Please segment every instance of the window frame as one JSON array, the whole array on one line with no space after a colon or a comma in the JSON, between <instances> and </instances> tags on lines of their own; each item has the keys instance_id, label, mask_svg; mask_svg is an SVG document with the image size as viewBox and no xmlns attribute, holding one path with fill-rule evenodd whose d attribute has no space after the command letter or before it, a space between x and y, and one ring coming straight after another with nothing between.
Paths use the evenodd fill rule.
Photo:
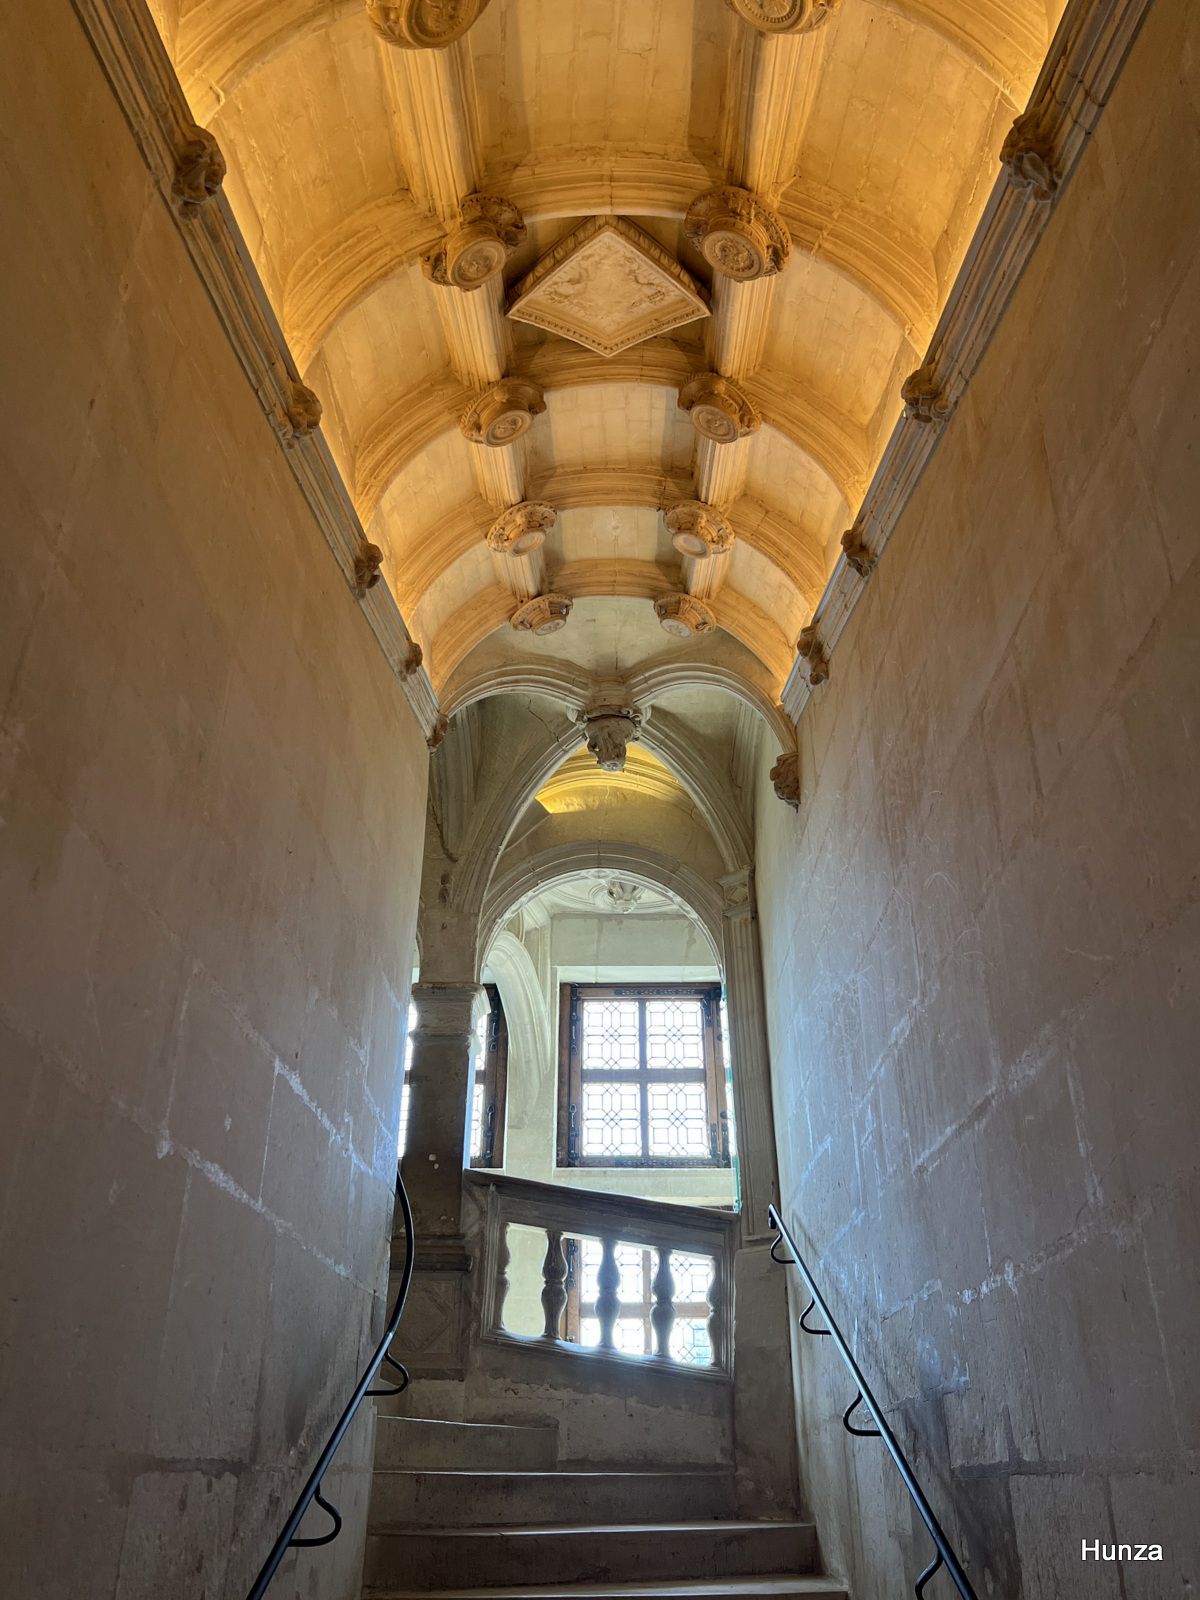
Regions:
<instances>
[{"instance_id":1,"label":"window frame","mask_svg":"<svg viewBox=\"0 0 1200 1600\"><path fill-rule=\"evenodd\" d=\"M722 984L712 981L700 983L561 983L560 990L556 1163L559 1168L694 1170L732 1167L720 1013ZM649 1069L645 1061L645 1002L656 998L700 1000L703 1019L703 1075L709 1131L708 1156L659 1157L647 1154L647 1088L651 1083L677 1082L689 1075ZM638 1085L642 1154L635 1156L585 1156L579 1152L577 1131L585 1077L594 1080L600 1076ZM581 1056L581 1014L584 1001L609 999L639 1001L639 1067L634 1071L584 1074Z\"/></svg>"},{"instance_id":2,"label":"window frame","mask_svg":"<svg viewBox=\"0 0 1200 1600\"><path fill-rule=\"evenodd\" d=\"M480 1110L480 1150L478 1155L468 1155L470 1169L494 1170L504 1167L506 1105L509 1044L507 1020L497 984L483 984L489 1003L481 1058L476 1065L468 1108L468 1139L474 1126L474 1089L481 1084L483 1092Z\"/></svg>"}]
</instances>

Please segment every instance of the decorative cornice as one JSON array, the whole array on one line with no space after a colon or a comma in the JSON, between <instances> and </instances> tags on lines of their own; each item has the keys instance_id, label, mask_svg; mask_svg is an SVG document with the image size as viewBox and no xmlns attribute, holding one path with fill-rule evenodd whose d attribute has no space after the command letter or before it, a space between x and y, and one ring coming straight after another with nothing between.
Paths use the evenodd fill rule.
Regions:
<instances>
[{"instance_id":1,"label":"decorative cornice","mask_svg":"<svg viewBox=\"0 0 1200 1600\"><path fill-rule=\"evenodd\" d=\"M692 595L680 593L661 597L654 602L654 610L664 631L673 636L686 639L712 632L716 626L716 615L709 605Z\"/></svg>"},{"instance_id":2,"label":"decorative cornice","mask_svg":"<svg viewBox=\"0 0 1200 1600\"><path fill-rule=\"evenodd\" d=\"M741 18L759 31L768 34L793 34L811 31L826 21L841 6L841 0L726 0L727 5Z\"/></svg>"},{"instance_id":3,"label":"decorative cornice","mask_svg":"<svg viewBox=\"0 0 1200 1600\"><path fill-rule=\"evenodd\" d=\"M778 216L749 190L734 186L723 186L700 195L690 205L684 219L684 232L689 241L717 272L736 281L750 281L779 273L789 258L792 243L787 229Z\"/></svg>"},{"instance_id":4,"label":"decorative cornice","mask_svg":"<svg viewBox=\"0 0 1200 1600\"><path fill-rule=\"evenodd\" d=\"M523 379L504 378L475 398L462 415L459 426L465 437L472 442L494 448L509 445L526 433L532 425L533 418L547 409L540 385Z\"/></svg>"},{"instance_id":5,"label":"decorative cornice","mask_svg":"<svg viewBox=\"0 0 1200 1600\"><path fill-rule=\"evenodd\" d=\"M741 388L731 380L713 372L697 374L680 388L678 400L679 407L689 413L694 427L701 436L718 444L729 444L760 428L762 418Z\"/></svg>"},{"instance_id":6,"label":"decorative cornice","mask_svg":"<svg viewBox=\"0 0 1200 1600\"><path fill-rule=\"evenodd\" d=\"M771 768L769 776L776 795L794 810L799 810L802 792L799 758L797 751L788 751L781 754Z\"/></svg>"},{"instance_id":7,"label":"decorative cornice","mask_svg":"<svg viewBox=\"0 0 1200 1600\"><path fill-rule=\"evenodd\" d=\"M1014 138L1001 178L994 188L918 374L913 397L917 410L936 404L948 416L973 377L1109 99L1151 0L1070 0ZM878 561L945 429L908 411L897 423L856 519L860 537ZM865 581L845 558L836 567L814 614L825 653L832 652L862 593ZM806 659L799 655L783 690L783 705L794 723L800 718L812 692ZM1043 202L1026 175L1037 168L1020 154L1026 144L1054 179L1052 195Z\"/></svg>"},{"instance_id":8,"label":"decorative cornice","mask_svg":"<svg viewBox=\"0 0 1200 1600\"><path fill-rule=\"evenodd\" d=\"M557 517L557 510L548 503L536 501L525 501L505 509L489 529L485 539L490 548L500 554L516 558L529 555L542 546L547 532L553 527Z\"/></svg>"},{"instance_id":9,"label":"decorative cornice","mask_svg":"<svg viewBox=\"0 0 1200 1600\"><path fill-rule=\"evenodd\" d=\"M548 593L534 597L520 606L511 619L511 627L518 632L528 632L540 637L552 634L560 630L569 618L573 604L571 596L558 593Z\"/></svg>"},{"instance_id":10,"label":"decorative cornice","mask_svg":"<svg viewBox=\"0 0 1200 1600\"><path fill-rule=\"evenodd\" d=\"M219 189L197 207L184 208L180 192L180 154L196 136L193 118L144 0L72 0L73 7L165 205L175 220L181 240L212 303L216 315L316 523L353 594L357 560L366 541L363 529L325 442L316 428L297 439L279 425L294 405L300 377L224 194ZM429 676L423 669L411 670L413 642L387 585L378 584L365 595L360 606L423 731L432 729L440 712Z\"/></svg>"},{"instance_id":11,"label":"decorative cornice","mask_svg":"<svg viewBox=\"0 0 1200 1600\"><path fill-rule=\"evenodd\" d=\"M509 256L525 239L527 230L520 211L504 198L474 193L462 200L460 225L449 234L438 248L421 256L422 270L432 282L466 292L474 291L501 272Z\"/></svg>"},{"instance_id":12,"label":"decorative cornice","mask_svg":"<svg viewBox=\"0 0 1200 1600\"><path fill-rule=\"evenodd\" d=\"M487 7L489 0L366 0L367 15L376 32L390 44L409 49L445 49L464 36Z\"/></svg>"},{"instance_id":13,"label":"decorative cornice","mask_svg":"<svg viewBox=\"0 0 1200 1600\"><path fill-rule=\"evenodd\" d=\"M672 535L672 546L683 556L699 560L728 553L735 541L734 529L724 515L714 507L698 500L683 500L669 506L663 512L664 523Z\"/></svg>"}]
</instances>

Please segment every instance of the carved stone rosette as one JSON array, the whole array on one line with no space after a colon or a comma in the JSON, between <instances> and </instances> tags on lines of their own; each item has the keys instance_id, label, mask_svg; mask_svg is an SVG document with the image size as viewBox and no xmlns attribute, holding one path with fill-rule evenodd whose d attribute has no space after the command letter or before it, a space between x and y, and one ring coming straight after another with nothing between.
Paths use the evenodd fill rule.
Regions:
<instances>
[{"instance_id":1,"label":"carved stone rosette","mask_svg":"<svg viewBox=\"0 0 1200 1600\"><path fill-rule=\"evenodd\" d=\"M474 194L462 201L460 226L448 235L440 248L421 257L421 264L426 276L436 283L470 292L500 273L513 250L524 240L527 230L519 210L509 202L497 196Z\"/></svg>"},{"instance_id":2,"label":"carved stone rosette","mask_svg":"<svg viewBox=\"0 0 1200 1600\"><path fill-rule=\"evenodd\" d=\"M684 220L684 232L689 241L718 273L737 281L749 281L776 274L786 264L791 250L790 235L781 220L750 191L740 187L726 186L704 193L691 203Z\"/></svg>"},{"instance_id":3,"label":"carved stone rosette","mask_svg":"<svg viewBox=\"0 0 1200 1600\"><path fill-rule=\"evenodd\" d=\"M225 159L214 136L204 128L193 126L188 137L178 151L172 190L184 215L195 215L210 201L220 188L227 171Z\"/></svg>"},{"instance_id":4,"label":"carved stone rosette","mask_svg":"<svg viewBox=\"0 0 1200 1600\"><path fill-rule=\"evenodd\" d=\"M547 410L542 388L535 383L520 379L505 378L493 385L476 398L460 419L461 432L472 442L498 448L512 443L528 431L535 416Z\"/></svg>"},{"instance_id":5,"label":"carved stone rosette","mask_svg":"<svg viewBox=\"0 0 1200 1600\"><path fill-rule=\"evenodd\" d=\"M688 638L712 632L716 626L716 617L710 606L690 594L672 594L660 598L654 602L654 609L664 630L675 637Z\"/></svg>"},{"instance_id":6,"label":"carved stone rosette","mask_svg":"<svg viewBox=\"0 0 1200 1600\"><path fill-rule=\"evenodd\" d=\"M904 417L925 424L943 421L949 414L951 406L930 365L926 364L913 373L903 384L901 393L904 404Z\"/></svg>"},{"instance_id":7,"label":"carved stone rosette","mask_svg":"<svg viewBox=\"0 0 1200 1600\"><path fill-rule=\"evenodd\" d=\"M801 797L801 784L798 752L793 751L781 753L770 771L770 777L776 796L795 810L799 809Z\"/></svg>"},{"instance_id":8,"label":"carved stone rosette","mask_svg":"<svg viewBox=\"0 0 1200 1600\"><path fill-rule=\"evenodd\" d=\"M505 510L492 525L485 538L490 548L497 553L513 557L528 556L543 545L547 532L553 527L558 513L553 506L543 502L524 501Z\"/></svg>"},{"instance_id":9,"label":"carved stone rosette","mask_svg":"<svg viewBox=\"0 0 1200 1600\"><path fill-rule=\"evenodd\" d=\"M367 15L374 29L391 44L410 49L444 49L464 36L486 8L489 0L366 0Z\"/></svg>"},{"instance_id":10,"label":"carved stone rosette","mask_svg":"<svg viewBox=\"0 0 1200 1600\"><path fill-rule=\"evenodd\" d=\"M379 546L365 542L360 548L355 562L354 575L354 591L360 599L380 581L383 553ZM414 645L418 657L416 665L420 666L420 654L419 647ZM409 667L406 660L405 672L416 671L415 667Z\"/></svg>"},{"instance_id":11,"label":"carved stone rosette","mask_svg":"<svg viewBox=\"0 0 1200 1600\"><path fill-rule=\"evenodd\" d=\"M1055 166L1052 147L1042 128L1039 113L1030 111L1016 119L1001 149L1000 159L1011 185L1028 199L1038 204L1048 204L1054 199L1060 184L1060 176Z\"/></svg>"},{"instance_id":12,"label":"carved stone rosette","mask_svg":"<svg viewBox=\"0 0 1200 1600\"><path fill-rule=\"evenodd\" d=\"M727 0L727 4L744 20L760 31L769 34L801 33L811 31L819 26L838 10L842 0Z\"/></svg>"},{"instance_id":13,"label":"carved stone rosette","mask_svg":"<svg viewBox=\"0 0 1200 1600\"><path fill-rule=\"evenodd\" d=\"M797 644L798 654L807 661L810 686L816 686L828 680L829 674L829 665L825 649L819 638L815 625L810 625L801 630Z\"/></svg>"},{"instance_id":14,"label":"carved stone rosette","mask_svg":"<svg viewBox=\"0 0 1200 1600\"><path fill-rule=\"evenodd\" d=\"M556 632L564 626L572 610L572 599L564 594L548 593L531 599L518 608L511 620L511 625L515 631L532 633L536 636L543 637Z\"/></svg>"},{"instance_id":15,"label":"carved stone rosette","mask_svg":"<svg viewBox=\"0 0 1200 1600\"><path fill-rule=\"evenodd\" d=\"M664 523L672 535L672 545L682 555L696 560L727 553L733 545L735 537L732 527L715 508L701 501L691 500L674 503L663 512Z\"/></svg>"},{"instance_id":16,"label":"carved stone rosette","mask_svg":"<svg viewBox=\"0 0 1200 1600\"><path fill-rule=\"evenodd\" d=\"M588 750L595 756L600 769L616 772L624 770L628 744L638 738L643 718L641 711L631 705L597 705L579 714L577 719L584 730Z\"/></svg>"},{"instance_id":17,"label":"carved stone rosette","mask_svg":"<svg viewBox=\"0 0 1200 1600\"><path fill-rule=\"evenodd\" d=\"M749 435L761 426L761 417L739 386L731 380L713 372L693 376L679 391L678 406L689 413L693 426L700 435L717 444L727 444Z\"/></svg>"},{"instance_id":18,"label":"carved stone rosette","mask_svg":"<svg viewBox=\"0 0 1200 1600\"><path fill-rule=\"evenodd\" d=\"M287 423L293 440L307 437L315 431L320 424L323 413L322 403L314 391L298 381L292 381L290 389L290 396L286 414Z\"/></svg>"},{"instance_id":19,"label":"carved stone rosette","mask_svg":"<svg viewBox=\"0 0 1200 1600\"><path fill-rule=\"evenodd\" d=\"M844 532L841 539L841 545L848 565L861 577L865 579L873 572L877 559L864 542L858 523Z\"/></svg>"}]
</instances>

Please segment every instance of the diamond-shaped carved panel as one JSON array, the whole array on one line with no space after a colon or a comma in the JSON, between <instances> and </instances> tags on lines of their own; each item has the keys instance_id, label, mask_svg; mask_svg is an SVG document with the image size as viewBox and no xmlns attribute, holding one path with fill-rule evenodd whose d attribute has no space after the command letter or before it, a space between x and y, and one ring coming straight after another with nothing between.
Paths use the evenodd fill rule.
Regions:
<instances>
[{"instance_id":1,"label":"diamond-shaped carved panel","mask_svg":"<svg viewBox=\"0 0 1200 1600\"><path fill-rule=\"evenodd\" d=\"M508 307L509 317L555 332L603 356L612 356L655 335L710 314L705 291L653 238L624 218L590 218L556 244L514 289Z\"/></svg>"}]
</instances>

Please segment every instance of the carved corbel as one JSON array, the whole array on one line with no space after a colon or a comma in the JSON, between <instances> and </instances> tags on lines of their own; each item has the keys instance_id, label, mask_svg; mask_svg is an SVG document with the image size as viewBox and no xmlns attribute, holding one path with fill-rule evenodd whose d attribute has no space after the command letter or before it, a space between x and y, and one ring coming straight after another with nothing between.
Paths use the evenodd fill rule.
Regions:
<instances>
[{"instance_id":1,"label":"carved corbel","mask_svg":"<svg viewBox=\"0 0 1200 1600\"><path fill-rule=\"evenodd\" d=\"M927 424L942 421L950 414L951 406L931 366L927 363L914 372L904 383L901 390L905 419Z\"/></svg>"},{"instance_id":2,"label":"carved corbel","mask_svg":"<svg viewBox=\"0 0 1200 1600\"><path fill-rule=\"evenodd\" d=\"M749 190L733 186L725 186L702 194L690 205L684 219L684 232L689 241L717 272L736 281L749 281L776 274L786 264L791 250L790 235L779 217Z\"/></svg>"},{"instance_id":3,"label":"carved corbel","mask_svg":"<svg viewBox=\"0 0 1200 1600\"><path fill-rule=\"evenodd\" d=\"M215 138L208 130L194 125L177 154L172 191L178 202L181 213L186 216L193 216L203 209L218 191L226 175L226 162Z\"/></svg>"},{"instance_id":4,"label":"carved corbel","mask_svg":"<svg viewBox=\"0 0 1200 1600\"><path fill-rule=\"evenodd\" d=\"M439 285L457 288L465 292L473 291L501 272L509 256L525 239L527 230L520 211L508 201L496 196L472 194L462 202L460 225L450 233L438 249L422 256L421 263L426 276Z\"/></svg>"},{"instance_id":5,"label":"carved corbel","mask_svg":"<svg viewBox=\"0 0 1200 1600\"><path fill-rule=\"evenodd\" d=\"M410 678L419 671L423 663L423 650L419 643L411 640L403 664L403 675Z\"/></svg>"},{"instance_id":6,"label":"carved corbel","mask_svg":"<svg viewBox=\"0 0 1200 1600\"><path fill-rule=\"evenodd\" d=\"M711 607L701 600L689 594L681 593L664 596L654 601L654 608L663 630L674 636L687 639L712 632L716 626L716 617Z\"/></svg>"},{"instance_id":7,"label":"carved corbel","mask_svg":"<svg viewBox=\"0 0 1200 1600\"><path fill-rule=\"evenodd\" d=\"M694 559L702 559L727 553L732 547L735 537L732 527L717 509L701 501L689 500L677 502L663 511L664 523L672 535L672 544L681 555Z\"/></svg>"},{"instance_id":8,"label":"carved corbel","mask_svg":"<svg viewBox=\"0 0 1200 1600\"><path fill-rule=\"evenodd\" d=\"M745 21L763 33L772 34L789 34L809 32L818 27L840 8L841 0L727 0L727 4Z\"/></svg>"},{"instance_id":9,"label":"carved corbel","mask_svg":"<svg viewBox=\"0 0 1200 1600\"><path fill-rule=\"evenodd\" d=\"M628 744L638 738L644 714L635 706L616 704L596 704L576 717L584 732L588 749L596 758L601 770L618 772L624 769Z\"/></svg>"},{"instance_id":10,"label":"carved corbel","mask_svg":"<svg viewBox=\"0 0 1200 1600\"><path fill-rule=\"evenodd\" d=\"M383 553L379 546L364 542L360 547L355 561L354 574L354 588L356 596L360 599L380 581Z\"/></svg>"},{"instance_id":11,"label":"carved corbel","mask_svg":"<svg viewBox=\"0 0 1200 1600\"><path fill-rule=\"evenodd\" d=\"M822 643L819 639L816 626L811 624L801 630L797 643L797 652L807 663L810 686L816 686L828 680L829 676L829 664L826 652Z\"/></svg>"},{"instance_id":12,"label":"carved corbel","mask_svg":"<svg viewBox=\"0 0 1200 1600\"><path fill-rule=\"evenodd\" d=\"M448 731L449 719L444 715L439 715L426 741L429 750L435 750L444 740Z\"/></svg>"},{"instance_id":13,"label":"carved corbel","mask_svg":"<svg viewBox=\"0 0 1200 1600\"><path fill-rule=\"evenodd\" d=\"M323 412L322 404L318 396L310 389L298 381L291 381L286 418L292 441L310 436L320 424Z\"/></svg>"},{"instance_id":14,"label":"carved corbel","mask_svg":"<svg viewBox=\"0 0 1200 1600\"><path fill-rule=\"evenodd\" d=\"M553 527L558 513L553 506L543 502L524 501L505 510L489 528L485 541L494 552L516 558L529 555L542 546L547 532Z\"/></svg>"},{"instance_id":15,"label":"carved corbel","mask_svg":"<svg viewBox=\"0 0 1200 1600\"><path fill-rule=\"evenodd\" d=\"M1061 181L1055 166L1052 145L1042 129L1040 115L1030 110L1016 119L1001 149L1000 159L1011 185L1028 199L1038 204L1048 204L1054 199Z\"/></svg>"},{"instance_id":16,"label":"carved corbel","mask_svg":"<svg viewBox=\"0 0 1200 1600\"><path fill-rule=\"evenodd\" d=\"M678 405L689 413L693 426L700 435L717 444L728 444L748 435L760 428L762 419L741 388L730 379L713 372L706 372L693 377L679 390Z\"/></svg>"},{"instance_id":17,"label":"carved corbel","mask_svg":"<svg viewBox=\"0 0 1200 1600\"><path fill-rule=\"evenodd\" d=\"M543 637L556 632L564 626L571 613L573 602L569 596L555 593L548 593L531 599L518 608L511 620L511 626L515 631L532 633L536 636Z\"/></svg>"},{"instance_id":18,"label":"carved corbel","mask_svg":"<svg viewBox=\"0 0 1200 1600\"><path fill-rule=\"evenodd\" d=\"M877 558L864 542L859 524L855 523L853 527L844 532L841 539L841 545L848 565L862 578L868 578L876 566Z\"/></svg>"},{"instance_id":19,"label":"carved corbel","mask_svg":"<svg viewBox=\"0 0 1200 1600\"><path fill-rule=\"evenodd\" d=\"M388 42L404 49L444 49L464 36L487 7L488 0L366 0L367 15L373 27Z\"/></svg>"},{"instance_id":20,"label":"carved corbel","mask_svg":"<svg viewBox=\"0 0 1200 1600\"><path fill-rule=\"evenodd\" d=\"M460 429L471 442L497 448L510 444L529 430L535 416L547 410L542 388L535 383L521 379L505 378L493 385L476 398L460 418Z\"/></svg>"},{"instance_id":21,"label":"carved corbel","mask_svg":"<svg viewBox=\"0 0 1200 1600\"><path fill-rule=\"evenodd\" d=\"M778 758L770 771L770 777L776 796L798 812L801 798L801 784L799 758L797 751L783 752Z\"/></svg>"}]
</instances>

